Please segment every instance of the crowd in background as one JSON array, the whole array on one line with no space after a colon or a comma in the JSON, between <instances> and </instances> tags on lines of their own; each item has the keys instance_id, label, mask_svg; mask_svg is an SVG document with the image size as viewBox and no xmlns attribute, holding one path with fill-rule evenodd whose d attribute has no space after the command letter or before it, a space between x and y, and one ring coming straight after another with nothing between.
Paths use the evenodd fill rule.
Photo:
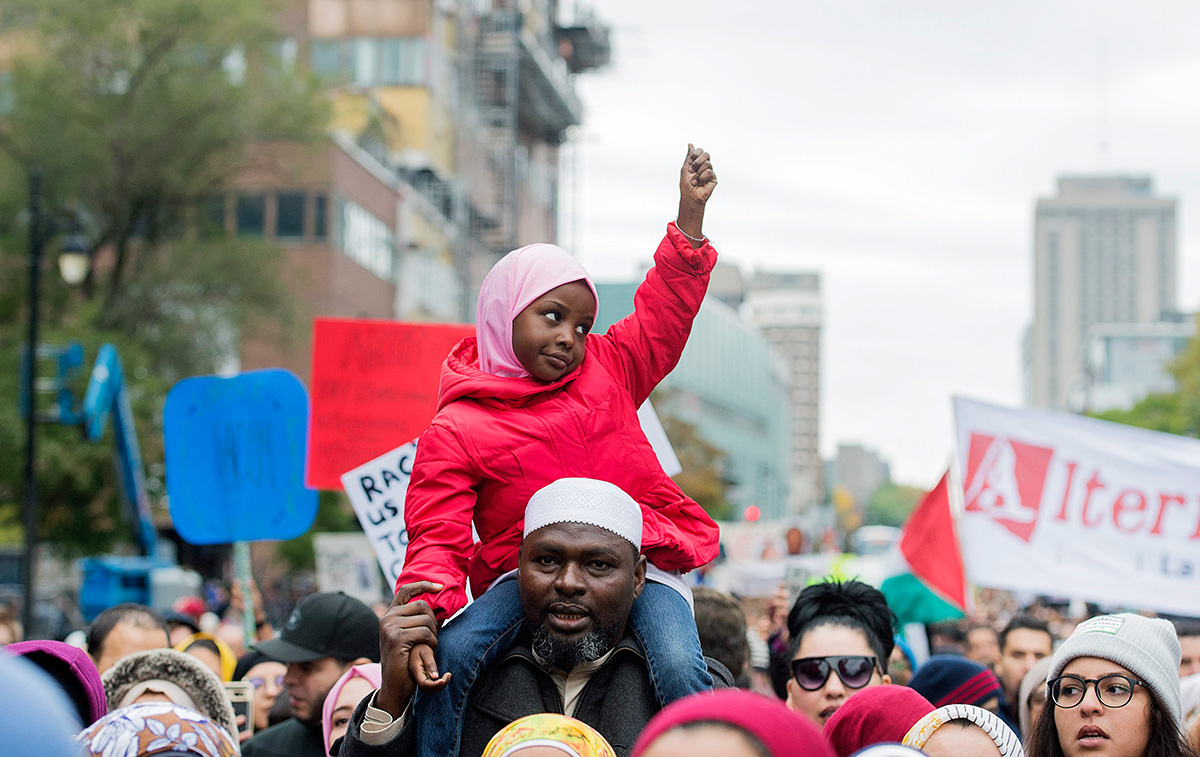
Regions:
<instances>
[{"instance_id":1,"label":"crowd in background","mask_svg":"<svg viewBox=\"0 0 1200 757\"><path fill-rule=\"evenodd\" d=\"M8 653L0 670L4 692L30 692L26 705L41 708L23 720L10 711L6 729L35 721L45 742L37 754L75 754L76 747L51 748L55 719L63 734L82 739L97 754L153 754L176 734L183 754L327 754L346 731L355 708L380 686L379 619L388 607L380 603L373 609L343 594L312 594L282 618L270 619L255 588L257 637L248 650L243 633L241 590L235 582L228 592L209 592L223 607L199 597L184 597L162 612L139 605L119 605L103 612L84 630L65 639L22 642L20 626L10 614L0 615L0 639ZM1038 601L1023 607L1007 592L980 591L975 616L925 627L928 649L915 649L898 631L881 594L865 584L851 581L812 584L793 599L782 590L770 599L743 599L703 586L694 587L695 618L700 640L719 682L747 693L704 719L731 718L729 707L753 714L749 725L732 724L763 744L779 738L789 745L764 754L821 754L797 743L803 737L844 757L881 743L902 742L938 755L940 724L968 721L1006 756L1020 746L1041 757L1062 752L1038 751L1038 725L1047 701L1047 682L1066 667L1052 664L1083 618L1073 616L1066 605ZM1153 651L1177 639L1180 660L1169 681L1151 661L1115 655L1137 681L1176 692L1150 701L1163 703L1164 723L1175 719L1194 749L1200 746L1200 620L1176 618L1172 624L1119 614L1127 623L1163 623L1140 630L1136 648ZM546 724L527 723L524 731L577 733L547 715ZM659 718L680 713L679 702L657 715L644 733L654 733ZM126 739L131 751L108 751L117 736ZM252 695L239 700L230 682L242 682ZM688 740L680 735L664 741L687 749ZM33 695L51 679L57 690ZM18 669L7 663L18 658L30 664ZM910 734L925 730L925 743Z\"/></svg>"}]
</instances>

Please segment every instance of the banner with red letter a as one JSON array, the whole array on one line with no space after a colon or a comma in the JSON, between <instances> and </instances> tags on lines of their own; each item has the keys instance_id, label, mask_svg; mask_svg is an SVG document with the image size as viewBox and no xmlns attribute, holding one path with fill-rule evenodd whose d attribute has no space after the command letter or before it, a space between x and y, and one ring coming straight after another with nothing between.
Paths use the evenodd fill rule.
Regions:
<instances>
[{"instance_id":1,"label":"banner with red letter a","mask_svg":"<svg viewBox=\"0 0 1200 757\"><path fill-rule=\"evenodd\" d=\"M959 530L967 576L974 585L1085 599L1103 604L1200 616L1200 440L1145 430L1076 415L1038 409L1010 409L956 397L955 410L964 507Z\"/></svg>"}]
</instances>

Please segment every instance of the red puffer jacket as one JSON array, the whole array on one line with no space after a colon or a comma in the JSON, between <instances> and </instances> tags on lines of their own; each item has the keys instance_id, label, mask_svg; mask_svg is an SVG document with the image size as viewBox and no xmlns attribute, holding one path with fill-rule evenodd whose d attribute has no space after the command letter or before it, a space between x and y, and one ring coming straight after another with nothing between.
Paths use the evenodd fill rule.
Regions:
<instances>
[{"instance_id":1,"label":"red puffer jacket","mask_svg":"<svg viewBox=\"0 0 1200 757\"><path fill-rule=\"evenodd\" d=\"M644 514L642 552L660 569L689 571L717 557L719 530L711 518L664 473L636 417L636 409L677 363L706 290L717 253L708 243L695 250L672 223L655 253L655 265L635 294L635 312L613 326L606 334L588 336L586 356L579 368L553 383L530 378L501 378L479 370L474 336L457 344L442 367L438 413L420 439L405 503L405 519L410 541L397 586L423 579L445 584L442 592L425 596L440 617L449 617L466 603L464 579L469 576L473 593L478 597L497 577L516 567L526 502L536 490L564 476L604 479L624 488L642 506ZM472 545L472 517L480 542Z\"/></svg>"}]
</instances>

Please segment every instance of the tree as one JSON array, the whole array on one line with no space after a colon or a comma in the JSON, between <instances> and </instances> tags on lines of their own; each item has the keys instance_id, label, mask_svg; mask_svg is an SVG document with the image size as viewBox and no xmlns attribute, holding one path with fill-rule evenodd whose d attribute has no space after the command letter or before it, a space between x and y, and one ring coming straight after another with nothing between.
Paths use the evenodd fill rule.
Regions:
<instances>
[{"instance_id":1,"label":"tree","mask_svg":"<svg viewBox=\"0 0 1200 757\"><path fill-rule=\"evenodd\" d=\"M246 146L259 139L316 139L327 119L315 83L288 72L275 52L279 38L272 9L256 0L20 0L5 6L8 75L0 101L0 325L0 357L9 368L0 373L0 509L19 502L22 444L15 397L26 314L25 174L35 166L44 173L44 204L53 215L80 223L97 249L96 264L81 292L70 292L57 278L50 260L43 278L43 342L81 339L93 358L100 343L114 342L124 361L151 485L161 494L161 409L166 390L181 377L212 372L236 354L239 339L265 321L286 324L286 301L278 277L281 254L260 240L233 238L205 224L205 211L241 168ZM43 535L81 553L106 550L121 531L110 445L85 445L74 429L45 426L39 430L39 501L44 505Z\"/></svg>"},{"instance_id":2,"label":"tree","mask_svg":"<svg viewBox=\"0 0 1200 757\"><path fill-rule=\"evenodd\" d=\"M865 507L865 523L869 525L884 525L896 527L902 527L914 509L926 493L922 488L901 485L886 481L872 494Z\"/></svg>"}]
</instances>

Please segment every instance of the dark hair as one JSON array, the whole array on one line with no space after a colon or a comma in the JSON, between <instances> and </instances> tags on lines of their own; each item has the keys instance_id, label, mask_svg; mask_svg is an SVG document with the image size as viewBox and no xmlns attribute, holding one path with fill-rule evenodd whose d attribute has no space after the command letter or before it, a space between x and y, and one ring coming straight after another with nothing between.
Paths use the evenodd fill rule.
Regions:
<instances>
[{"instance_id":1,"label":"dark hair","mask_svg":"<svg viewBox=\"0 0 1200 757\"><path fill-rule=\"evenodd\" d=\"M104 643L107 637L118 624L124 622L139 628L149 629L160 628L168 639L170 635L168 627L160 615L149 607L135 603L122 603L109 608L97 615L88 630L86 640L88 653L95 661L100 659Z\"/></svg>"},{"instance_id":2,"label":"dark hair","mask_svg":"<svg viewBox=\"0 0 1200 757\"><path fill-rule=\"evenodd\" d=\"M189 643L184 652L188 651L194 648L204 649L220 657L222 656L220 650L215 642L209 639L203 638L198 638Z\"/></svg>"},{"instance_id":3,"label":"dark hair","mask_svg":"<svg viewBox=\"0 0 1200 757\"><path fill-rule=\"evenodd\" d=\"M1200 757L1188 742L1156 695L1151 690L1151 702L1148 726L1149 738L1144 757ZM1066 757L1059 741L1054 717L1057 707L1049 697L1045 706L1027 738L1025 749L1027 757Z\"/></svg>"},{"instance_id":4,"label":"dark hair","mask_svg":"<svg viewBox=\"0 0 1200 757\"><path fill-rule=\"evenodd\" d=\"M739 734L755 752L757 757L773 757L772 753L758 737L743 727L725 721L715 720L700 720L681 724L678 728L686 731L706 727L719 727Z\"/></svg>"},{"instance_id":5,"label":"dark hair","mask_svg":"<svg viewBox=\"0 0 1200 757\"><path fill-rule=\"evenodd\" d=\"M1006 645L1008 636L1011 631L1022 629L1037 631L1047 634L1050 638L1052 643L1054 638L1047 623L1030 615L1025 614L1021 614L1013 617L1000 633L998 638L1001 651L1003 651Z\"/></svg>"},{"instance_id":6,"label":"dark hair","mask_svg":"<svg viewBox=\"0 0 1200 757\"><path fill-rule=\"evenodd\" d=\"M749 654L746 619L742 606L731 596L706 586L698 586L693 589L695 621L703 653L717 660L727 667L735 679L743 675Z\"/></svg>"},{"instance_id":7,"label":"dark hair","mask_svg":"<svg viewBox=\"0 0 1200 757\"><path fill-rule=\"evenodd\" d=\"M834 580L807 586L800 593L788 616L788 629L792 639L790 653L794 657L806 632L818 626L834 625L862 631L885 673L894 645L894 630L896 619L881 592L868 584L855 580L842 582Z\"/></svg>"},{"instance_id":8,"label":"dark hair","mask_svg":"<svg viewBox=\"0 0 1200 757\"><path fill-rule=\"evenodd\" d=\"M1200 619L1196 618L1174 618L1172 621L1178 637L1185 637L1200 636Z\"/></svg>"},{"instance_id":9,"label":"dark hair","mask_svg":"<svg viewBox=\"0 0 1200 757\"><path fill-rule=\"evenodd\" d=\"M928 635L931 640L935 637L940 637L952 645L965 646L967 642L967 633L962 624L956 621L941 621L927 626L927 631Z\"/></svg>"}]
</instances>

